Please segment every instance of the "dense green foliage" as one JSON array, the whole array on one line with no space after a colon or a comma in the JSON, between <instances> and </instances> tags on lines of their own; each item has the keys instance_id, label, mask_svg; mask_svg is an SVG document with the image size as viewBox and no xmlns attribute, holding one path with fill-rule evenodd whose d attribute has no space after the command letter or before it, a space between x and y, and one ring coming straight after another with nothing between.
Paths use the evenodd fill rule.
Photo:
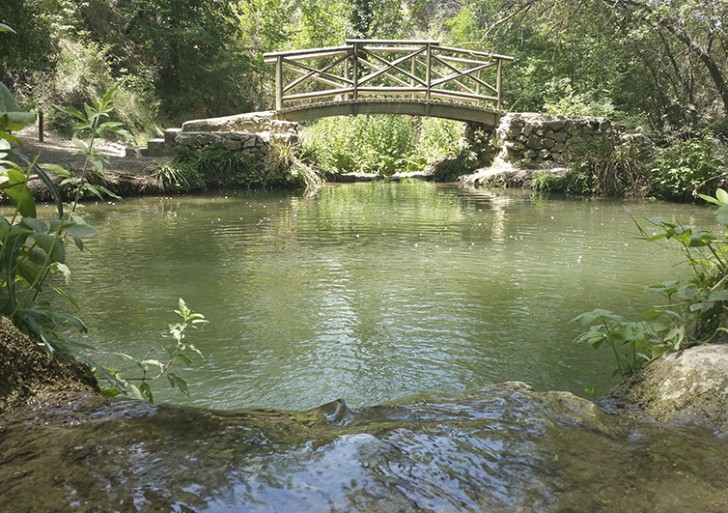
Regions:
<instances>
[{"instance_id":1,"label":"dense green foliage","mask_svg":"<svg viewBox=\"0 0 728 513\"><path fill-rule=\"evenodd\" d=\"M49 110L49 102L80 105L114 84L120 84L120 94L129 96L118 109L139 124L130 127L143 132L151 118L170 124L195 117L227 114L271 106L271 71L262 64L262 53L274 49L341 44L345 37L438 39L444 43L514 55L517 62L505 68L505 107L509 110L603 114L637 123L647 123L653 130L694 134L708 127L722 131L728 108L728 89L725 84L727 37L723 29L728 0L666 2L551 0L460 0L449 2L429 0L244 0L212 2L173 0L98 0L75 2L68 0L6 0L0 8L0 21L15 27L19 35L0 39L0 78L21 96L28 106Z\"/></svg>"},{"instance_id":2,"label":"dense green foliage","mask_svg":"<svg viewBox=\"0 0 728 513\"><path fill-rule=\"evenodd\" d=\"M597 309L580 315L575 319L590 328L578 337L577 341L589 344L596 348L606 345L614 354L617 364L616 373L623 377L628 377L664 353L708 342L722 342L728 339L728 193L719 188L715 197L703 196L704 200L717 205L716 220L723 227L721 232L657 218L650 220L650 224L658 230L654 236L639 228L647 241L674 241L679 245L692 272L691 278L686 281L671 280L647 287L649 291L659 294L663 300L660 306L642 313L639 320L625 320L622 316L603 309Z\"/></svg>"},{"instance_id":3,"label":"dense green foliage","mask_svg":"<svg viewBox=\"0 0 728 513\"><path fill-rule=\"evenodd\" d=\"M705 137L674 141L670 146L655 151L650 172L652 193L658 197L666 199L688 201L695 200L699 194L711 194L719 187L725 186L728 161L728 147L718 139L709 136Z\"/></svg>"},{"instance_id":4,"label":"dense green foliage","mask_svg":"<svg viewBox=\"0 0 728 513\"><path fill-rule=\"evenodd\" d=\"M316 161L317 166L327 173L338 173L355 171L390 175L398 171L420 171L425 165L447 157L455 156L464 150L460 137L461 125L456 122L427 118L423 119L381 115L348 118L344 117L323 119L305 130L303 141L304 152Z\"/></svg>"},{"instance_id":5,"label":"dense green foliage","mask_svg":"<svg viewBox=\"0 0 728 513\"><path fill-rule=\"evenodd\" d=\"M263 159L249 154L228 150L224 148L215 148L195 151L186 149L180 150L172 160L158 163L150 173L160 181L163 187L171 192L183 193L211 188L241 189L302 187L310 185L309 170L290 153L292 149L284 143L275 141L271 144L269 154Z\"/></svg>"}]
</instances>

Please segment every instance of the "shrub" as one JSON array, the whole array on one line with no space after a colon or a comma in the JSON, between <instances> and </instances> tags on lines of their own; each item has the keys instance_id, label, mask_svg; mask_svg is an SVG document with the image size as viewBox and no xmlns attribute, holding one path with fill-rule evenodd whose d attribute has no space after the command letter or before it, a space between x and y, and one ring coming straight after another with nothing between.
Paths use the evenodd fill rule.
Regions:
<instances>
[{"instance_id":1,"label":"shrub","mask_svg":"<svg viewBox=\"0 0 728 513\"><path fill-rule=\"evenodd\" d=\"M708 136L700 138L675 141L669 146L656 152L652 160L650 173L651 193L656 196L663 199L682 201L694 201L702 194L712 194L725 183L726 173L725 169L728 164L728 149L724 143Z\"/></svg>"},{"instance_id":2,"label":"shrub","mask_svg":"<svg viewBox=\"0 0 728 513\"><path fill-rule=\"evenodd\" d=\"M617 367L615 374L628 377L664 353L708 342L725 342L728 337L728 264L728 194L722 189L718 189L715 197L700 195L703 199L719 206L716 212L716 218L723 230L717 232L656 218L649 221L659 232L655 235L649 235L640 226L640 231L647 241L667 240L677 242L693 272L691 279L682 283L678 280L670 280L647 287L648 291L659 293L663 299L661 305L642 313L639 320L629 321L610 311L598 309L580 315L576 319L589 328L577 338L578 342L588 343L596 349L606 344L615 356Z\"/></svg>"},{"instance_id":3,"label":"shrub","mask_svg":"<svg viewBox=\"0 0 728 513\"><path fill-rule=\"evenodd\" d=\"M421 170L427 165L449 158L456 157L463 162L470 160L469 148L460 137L461 123L433 118L414 118L399 116L376 115L370 116L326 118L306 128L302 140L304 155L311 160L325 173L336 174L351 172L369 172L390 175L398 171L412 171Z\"/></svg>"},{"instance_id":4,"label":"shrub","mask_svg":"<svg viewBox=\"0 0 728 513\"><path fill-rule=\"evenodd\" d=\"M629 191L633 191L643 183L644 172L645 148L644 144L638 141L630 142L622 142L617 135L609 134L594 137L587 141L579 140L569 146L569 150L577 162L575 174L571 177L570 182L574 185L599 195L611 197L618 197L626 195ZM588 173L592 176L587 178Z\"/></svg>"}]
</instances>

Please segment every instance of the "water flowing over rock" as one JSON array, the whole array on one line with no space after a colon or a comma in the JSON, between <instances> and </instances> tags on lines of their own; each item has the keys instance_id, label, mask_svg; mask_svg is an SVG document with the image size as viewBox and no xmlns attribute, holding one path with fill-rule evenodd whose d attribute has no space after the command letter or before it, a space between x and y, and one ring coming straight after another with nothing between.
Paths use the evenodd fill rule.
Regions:
<instances>
[{"instance_id":1,"label":"water flowing over rock","mask_svg":"<svg viewBox=\"0 0 728 513\"><path fill-rule=\"evenodd\" d=\"M567 393L540 393L521 383L508 383L454 396L423 396L352 412L340 401L306 412L257 411L227 412L93 398L47 413L30 425L20 410L2 419L0 430L0 511L121 511L270 512L305 511L390 512L586 512L723 512L728 510L728 442L697 426L667 427L603 413L594 404Z\"/></svg>"}]
</instances>

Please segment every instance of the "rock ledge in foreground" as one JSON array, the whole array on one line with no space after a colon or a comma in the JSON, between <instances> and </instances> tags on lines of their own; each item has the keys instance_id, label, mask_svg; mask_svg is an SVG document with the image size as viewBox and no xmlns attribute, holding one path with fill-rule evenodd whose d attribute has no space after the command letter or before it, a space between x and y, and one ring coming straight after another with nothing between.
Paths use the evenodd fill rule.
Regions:
<instances>
[{"instance_id":1,"label":"rock ledge in foreground","mask_svg":"<svg viewBox=\"0 0 728 513\"><path fill-rule=\"evenodd\" d=\"M49 404L85 392L98 390L96 381L88 367L79 363L59 359L50 360L40 346L16 328L9 319L0 316L0 413L16 406L33 402Z\"/></svg>"},{"instance_id":2,"label":"rock ledge in foreground","mask_svg":"<svg viewBox=\"0 0 728 513\"><path fill-rule=\"evenodd\" d=\"M668 354L654 362L646 369L631 380L620 386L611 394L611 398L636 404L648 415L658 421L665 422L690 422L707 423L728 434L728 344L716 344L699 346L675 353Z\"/></svg>"}]
</instances>

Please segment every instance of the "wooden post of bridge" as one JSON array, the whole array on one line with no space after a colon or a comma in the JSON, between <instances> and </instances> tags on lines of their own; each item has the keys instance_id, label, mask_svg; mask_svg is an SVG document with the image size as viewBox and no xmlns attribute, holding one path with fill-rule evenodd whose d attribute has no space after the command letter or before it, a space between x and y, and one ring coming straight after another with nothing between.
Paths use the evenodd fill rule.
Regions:
<instances>
[{"instance_id":1,"label":"wooden post of bridge","mask_svg":"<svg viewBox=\"0 0 728 513\"><path fill-rule=\"evenodd\" d=\"M354 41L353 46L352 62L353 70L352 76L353 84L353 96L352 94L353 101L357 101L358 97L358 93L359 67L358 61L359 43Z\"/></svg>"},{"instance_id":2,"label":"wooden post of bridge","mask_svg":"<svg viewBox=\"0 0 728 513\"><path fill-rule=\"evenodd\" d=\"M276 60L276 67L275 71L276 83L276 110L281 110L283 107L283 56L279 55Z\"/></svg>"},{"instance_id":3,"label":"wooden post of bridge","mask_svg":"<svg viewBox=\"0 0 728 513\"><path fill-rule=\"evenodd\" d=\"M501 103L502 101L501 96L502 74L502 59L498 58L497 63L496 93L497 95L496 108L499 112L501 109Z\"/></svg>"},{"instance_id":4,"label":"wooden post of bridge","mask_svg":"<svg viewBox=\"0 0 728 513\"><path fill-rule=\"evenodd\" d=\"M427 42L426 47L426 101L430 102L431 96L431 74L432 64L431 60L432 52L432 44L429 42Z\"/></svg>"}]
</instances>

